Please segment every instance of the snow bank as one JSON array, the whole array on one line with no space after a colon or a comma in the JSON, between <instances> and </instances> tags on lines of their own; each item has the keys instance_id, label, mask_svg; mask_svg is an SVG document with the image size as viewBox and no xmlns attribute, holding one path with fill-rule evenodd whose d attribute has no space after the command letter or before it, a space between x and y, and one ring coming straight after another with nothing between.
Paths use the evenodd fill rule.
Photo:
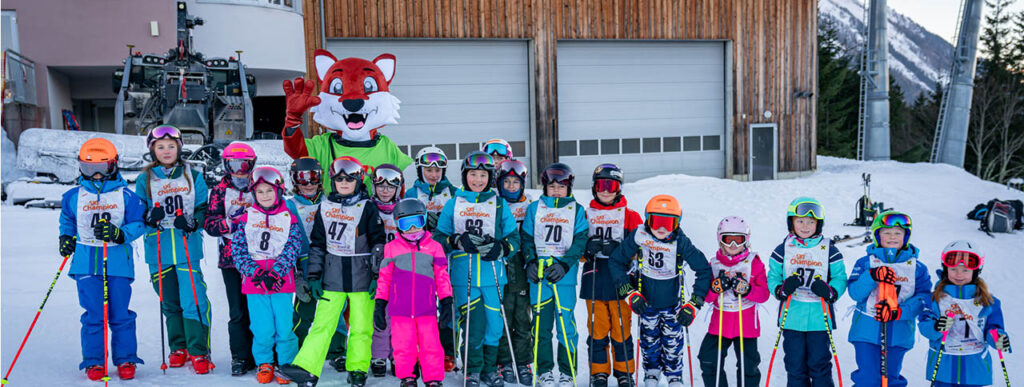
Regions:
<instances>
[{"instance_id":1,"label":"snow bank","mask_svg":"<svg viewBox=\"0 0 1024 387\"><path fill-rule=\"evenodd\" d=\"M2 141L2 147L0 147L0 158L2 158L2 164L0 164L0 175L3 183L5 184L23 177L27 177L31 174L17 167L17 152L14 143L9 139L5 130L0 129L0 141Z\"/></svg>"}]
</instances>

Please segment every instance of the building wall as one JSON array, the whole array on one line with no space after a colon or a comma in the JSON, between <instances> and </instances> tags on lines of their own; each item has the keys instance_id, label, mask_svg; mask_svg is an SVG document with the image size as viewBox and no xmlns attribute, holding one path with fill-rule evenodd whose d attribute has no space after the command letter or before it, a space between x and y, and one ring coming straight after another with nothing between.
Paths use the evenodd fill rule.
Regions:
<instances>
[{"instance_id":1,"label":"building wall","mask_svg":"<svg viewBox=\"0 0 1024 387\"><path fill-rule=\"evenodd\" d=\"M776 122L779 128L779 172L811 170L815 168L815 98L794 98L794 92L816 91L816 63L817 0L514 0L423 0L412 2L396 2L384 0L304 0L307 73L313 77L312 51L322 46L319 1L323 2L324 36L333 38L529 39L534 68L535 122L537 156L540 165L557 160L557 43L560 39L699 40L715 39L732 41L733 68L732 163L726 167L730 175L746 175L747 171L747 126L753 123Z\"/></svg>"}]
</instances>

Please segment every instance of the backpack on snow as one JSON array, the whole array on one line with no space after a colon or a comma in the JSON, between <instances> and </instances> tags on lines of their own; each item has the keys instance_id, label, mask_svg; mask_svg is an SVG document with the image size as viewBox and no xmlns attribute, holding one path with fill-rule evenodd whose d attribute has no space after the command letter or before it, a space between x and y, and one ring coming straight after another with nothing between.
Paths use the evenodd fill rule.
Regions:
<instances>
[{"instance_id":1,"label":"backpack on snow","mask_svg":"<svg viewBox=\"0 0 1024 387\"><path fill-rule=\"evenodd\" d=\"M1024 228L1021 218L1024 214L1024 204L1019 200L1011 200L1005 201L997 199L993 199L988 202L985 209L981 211L976 211L983 213L979 229L988 233L996 232L1001 233L1009 233L1016 229Z\"/></svg>"}]
</instances>

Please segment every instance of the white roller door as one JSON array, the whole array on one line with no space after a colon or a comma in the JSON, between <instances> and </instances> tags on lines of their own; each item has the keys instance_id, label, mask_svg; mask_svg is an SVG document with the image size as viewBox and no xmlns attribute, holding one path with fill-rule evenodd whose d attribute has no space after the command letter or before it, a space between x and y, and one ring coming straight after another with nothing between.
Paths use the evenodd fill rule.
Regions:
<instances>
[{"instance_id":1,"label":"white roller door","mask_svg":"<svg viewBox=\"0 0 1024 387\"><path fill-rule=\"evenodd\" d=\"M617 163L624 171L629 182L656 175L677 173L721 177L725 177L725 124L726 120L725 71L725 44L720 42L558 41L557 61L559 160L570 165L580 177L579 183L590 186L589 173L600 163Z\"/></svg>"}]
</instances>

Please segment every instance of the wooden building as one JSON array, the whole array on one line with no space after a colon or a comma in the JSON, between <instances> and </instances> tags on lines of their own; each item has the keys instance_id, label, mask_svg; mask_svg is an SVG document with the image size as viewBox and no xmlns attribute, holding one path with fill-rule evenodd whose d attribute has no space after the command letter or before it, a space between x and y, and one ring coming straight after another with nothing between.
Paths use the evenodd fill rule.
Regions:
<instances>
[{"instance_id":1,"label":"wooden building","mask_svg":"<svg viewBox=\"0 0 1024 387\"><path fill-rule=\"evenodd\" d=\"M526 158L534 171L553 161L567 162L584 178L600 161L621 164L630 180L669 172L746 179L759 179L799 175L815 169L817 61L816 50L817 0L303 0L308 73L313 78L312 52L323 47L339 58L354 56L370 59L385 51L397 55L397 70L391 92L402 100L400 124L387 127L384 131L411 154L429 144L440 146L455 160L493 136L512 141L518 157Z\"/></svg>"}]
</instances>

